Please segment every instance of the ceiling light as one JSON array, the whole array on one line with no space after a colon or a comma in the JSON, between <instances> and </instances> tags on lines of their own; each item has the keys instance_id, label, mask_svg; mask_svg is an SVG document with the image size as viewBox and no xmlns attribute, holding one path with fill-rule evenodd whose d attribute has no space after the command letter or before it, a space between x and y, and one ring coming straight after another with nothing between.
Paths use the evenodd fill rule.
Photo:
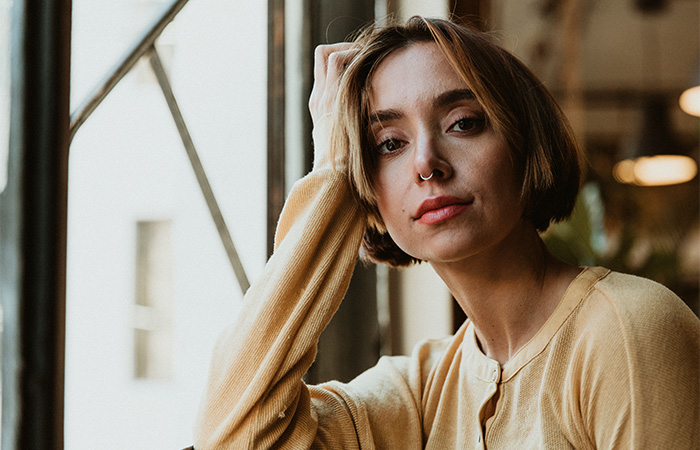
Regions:
<instances>
[{"instance_id":1,"label":"ceiling light","mask_svg":"<svg viewBox=\"0 0 700 450\"><path fill-rule=\"evenodd\" d=\"M696 72L695 81L694 80L695 85L685 90L681 95L679 99L679 104L682 110L688 114L691 115L700 117L700 66Z\"/></svg>"},{"instance_id":2,"label":"ceiling light","mask_svg":"<svg viewBox=\"0 0 700 450\"><path fill-rule=\"evenodd\" d=\"M613 169L613 174L617 182L640 186L658 186L684 183L693 179L697 174L697 163L693 158L682 154L683 147L673 133L668 115L668 107L663 98L656 96L651 96L644 100L643 115L639 131L626 148L626 158L616 164Z\"/></svg>"}]
</instances>

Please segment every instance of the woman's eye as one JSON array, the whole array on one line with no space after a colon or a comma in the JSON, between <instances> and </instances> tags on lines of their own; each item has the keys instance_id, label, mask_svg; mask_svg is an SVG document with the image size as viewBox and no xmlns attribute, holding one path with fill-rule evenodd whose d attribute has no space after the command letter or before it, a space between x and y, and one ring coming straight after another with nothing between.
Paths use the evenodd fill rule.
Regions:
<instances>
[{"instance_id":1,"label":"woman's eye","mask_svg":"<svg viewBox=\"0 0 700 450\"><path fill-rule=\"evenodd\" d=\"M377 151L381 154L390 154L396 151L401 148L401 141L394 139L388 139L383 142L377 146Z\"/></svg>"},{"instance_id":2,"label":"woman's eye","mask_svg":"<svg viewBox=\"0 0 700 450\"><path fill-rule=\"evenodd\" d=\"M450 131L465 132L477 132L482 130L485 126L485 118L465 118L460 119L451 126Z\"/></svg>"}]
</instances>

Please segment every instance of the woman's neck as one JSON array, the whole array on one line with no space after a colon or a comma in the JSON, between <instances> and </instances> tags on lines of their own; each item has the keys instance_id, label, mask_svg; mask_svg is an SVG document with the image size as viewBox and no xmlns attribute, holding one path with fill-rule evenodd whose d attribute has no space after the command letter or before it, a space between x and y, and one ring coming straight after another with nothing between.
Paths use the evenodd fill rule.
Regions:
<instances>
[{"instance_id":1,"label":"woman's neck","mask_svg":"<svg viewBox=\"0 0 700 450\"><path fill-rule=\"evenodd\" d=\"M432 264L436 271L445 282L466 314L474 324L481 349L488 356L504 364L537 333L555 309L568 286L578 273L579 269L557 260L548 251L534 228L526 227L507 238L500 246L459 262Z\"/></svg>"}]
</instances>

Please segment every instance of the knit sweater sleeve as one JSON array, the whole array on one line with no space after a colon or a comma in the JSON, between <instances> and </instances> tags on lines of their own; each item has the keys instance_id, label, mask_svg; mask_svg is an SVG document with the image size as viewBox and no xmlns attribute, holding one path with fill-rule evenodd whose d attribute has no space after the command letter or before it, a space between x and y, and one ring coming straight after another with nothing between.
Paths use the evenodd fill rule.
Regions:
<instances>
[{"instance_id":1,"label":"knit sweater sleeve","mask_svg":"<svg viewBox=\"0 0 700 450\"><path fill-rule=\"evenodd\" d=\"M221 335L215 347L208 382L195 426L194 440L196 450L227 449L310 448L317 434L318 418L312 406L309 391L302 381L302 377L314 359L319 336L337 309L345 293L351 277L365 225L365 219L348 186L347 176L343 172L322 167L314 171L295 185L284 207L276 235L276 249L260 277L245 295L242 308L235 324ZM356 435L352 419L337 424L336 435Z\"/></svg>"}]
</instances>

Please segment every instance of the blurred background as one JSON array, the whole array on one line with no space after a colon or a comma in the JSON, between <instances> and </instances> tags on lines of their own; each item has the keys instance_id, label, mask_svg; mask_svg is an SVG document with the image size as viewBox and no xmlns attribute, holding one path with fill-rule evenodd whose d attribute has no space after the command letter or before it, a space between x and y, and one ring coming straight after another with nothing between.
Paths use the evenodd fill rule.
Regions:
<instances>
[{"instance_id":1,"label":"blurred background","mask_svg":"<svg viewBox=\"0 0 700 450\"><path fill-rule=\"evenodd\" d=\"M71 137L68 180L65 355L65 449L173 449L191 445L191 428L206 378L211 350L218 333L236 317L246 285L258 277L270 252L275 223L288 189L312 167L311 124L306 105L312 84L313 49L317 44L341 41L364 24L389 17L407 18L415 14L454 18L484 30L533 69L562 105L586 151L586 179L573 218L548 230L544 238L553 252L576 265L597 265L654 279L672 288L698 315L700 275L700 188L697 175L700 108L683 92L700 84L700 3L696 0L285 0L234 2L221 0L73 0L70 83ZM307 381L348 380L375 363L380 354L407 354L418 340L452 333L465 318L431 268L425 264L402 270L358 265L345 302L322 337L317 360L306 375ZM13 0L0 0L0 187L6 185L11 82L9 58Z\"/></svg>"}]
</instances>

